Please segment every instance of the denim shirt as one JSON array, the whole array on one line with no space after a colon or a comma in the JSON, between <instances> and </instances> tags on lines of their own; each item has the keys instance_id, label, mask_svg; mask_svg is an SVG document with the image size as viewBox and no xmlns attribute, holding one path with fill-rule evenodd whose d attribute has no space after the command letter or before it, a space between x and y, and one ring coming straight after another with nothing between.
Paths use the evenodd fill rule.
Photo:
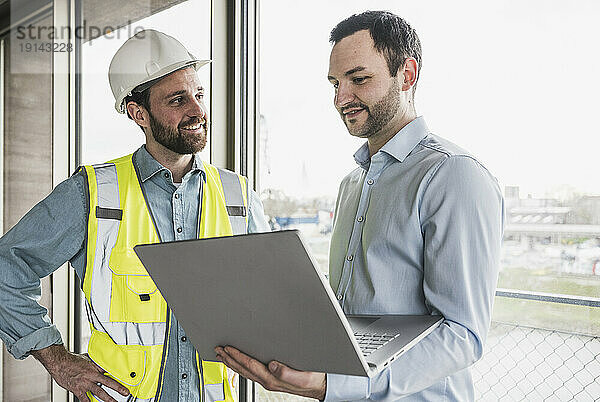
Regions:
<instances>
[{"instance_id":1,"label":"denim shirt","mask_svg":"<svg viewBox=\"0 0 600 402\"><path fill-rule=\"evenodd\" d=\"M38 304L41 293L40 279L50 274L69 260L81 280L86 257L84 245L86 230L86 180L83 174L77 173L57 186L50 195L35 206L8 232L0 240L0 337L14 358L22 359L29 355L30 351L61 343L61 335L50 321L46 309ZM133 162L139 170L143 189L147 195L149 207L155 219L160 238L164 241L191 239L196 238L199 206L206 177L201 159L196 155L191 169L183 178L181 184L174 185L171 172L154 159L143 146L134 153ZM173 315L166 366L162 401L200 401L199 385L195 360L195 350ZM248 232L269 231L260 200L255 192L250 190L248 204Z\"/></svg>"},{"instance_id":2,"label":"denim shirt","mask_svg":"<svg viewBox=\"0 0 600 402\"><path fill-rule=\"evenodd\" d=\"M430 133L423 118L419 117L408 124L371 157L366 143L355 153L355 160L360 166L342 180L337 200L330 252L330 282L345 314L441 314L445 319L439 327L373 378L328 374L326 401L373 400L382 401L402 400L417 401L468 401L474 399L474 390L469 366L482 356L483 347L489 327L499 265L504 219L503 199L497 181L476 159L452 143Z\"/></svg>"}]
</instances>

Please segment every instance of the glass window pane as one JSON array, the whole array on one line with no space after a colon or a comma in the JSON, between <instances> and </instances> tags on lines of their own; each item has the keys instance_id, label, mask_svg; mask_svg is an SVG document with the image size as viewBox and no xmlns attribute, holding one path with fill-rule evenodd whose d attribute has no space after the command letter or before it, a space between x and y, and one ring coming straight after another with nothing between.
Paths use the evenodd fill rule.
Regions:
<instances>
[{"instance_id":1,"label":"glass window pane","mask_svg":"<svg viewBox=\"0 0 600 402\"><path fill-rule=\"evenodd\" d=\"M600 296L600 182L596 178L600 123L596 116L600 58L596 50L600 29L595 18L600 12L600 3L589 1L573 4L537 1L518 3L501 0L483 3L473 0L416 2L381 0L369 2L370 10L388 10L405 18L418 31L423 47L423 63L415 100L417 112L425 117L431 131L469 150L497 177L505 196L506 222L498 287L595 299ZM322 269L326 273L331 213L340 179L357 166L351 157L362 141L351 138L333 107L333 89L326 78L331 47L328 41L330 31L342 19L365 10L365 2L350 0L341 5L312 0L296 3L261 0L260 73L261 148L260 169L261 196L273 228L298 228L305 235ZM533 335L552 339L557 330L595 342L600 334L598 308L515 298L496 297L493 322L534 328ZM496 341L519 332L494 323L492 335ZM479 396L496 395L478 388Z\"/></svg>"},{"instance_id":2,"label":"glass window pane","mask_svg":"<svg viewBox=\"0 0 600 402\"><path fill-rule=\"evenodd\" d=\"M144 29L155 29L175 37L199 59L210 59L211 27L211 6L209 0L169 1L147 1L145 8L138 2L132 3L112 1L106 2L82 1L83 19L85 36L82 47L81 135L82 151L81 160L82 164L102 163L133 152L145 142L144 134L138 126L125 115L118 114L114 107L115 101L107 78L110 61L117 50L129 37ZM80 350L86 351L89 338L89 329L82 298L80 329L82 334ZM210 67L199 69L198 74L205 89L205 103L210 111ZM204 159L209 160L210 134L209 130L209 142L201 154ZM105 33L99 36L98 32Z\"/></svg>"},{"instance_id":3,"label":"glass window pane","mask_svg":"<svg viewBox=\"0 0 600 402\"><path fill-rule=\"evenodd\" d=\"M435 2L436 13L430 12L433 5L379 0L368 7L375 9L386 9L405 17L417 30L423 43L424 61L416 97L417 110L425 116L432 131L468 149L490 169L505 190L507 220L499 287L596 297L600 294L600 184L589 175L595 171L596 149L600 148L600 138L589 133L597 131L599 124L592 109L600 81L594 69L600 62L597 52L590 52L600 31L591 16L598 6L591 3L579 8L563 5L544 6L541 1L522 6L520 14L508 9L504 1L493 2L465 13L443 1ZM327 239L328 218L340 179L356 165L351 156L360 143L351 138L333 108L333 90L326 78L330 48L328 34L335 24L351 14L362 10L362 3L350 0L343 9L314 2L313 6L328 11L315 14L307 2L293 6L276 1L266 0L261 3L261 189L265 207L274 227L300 227L309 239ZM448 32L460 39L460 53L478 55L458 62L465 67L458 91L447 61L456 59L456 49L448 44ZM571 80L565 89L568 101L558 102L556 98L564 95L550 96L552 78L567 75ZM518 74L507 73L507 63L499 55L519 61ZM570 49L569 57L556 58L555 48L561 44ZM287 63L283 69L281 61L310 54L302 63ZM300 29L308 17L311 21L311 31ZM280 18L291 13L299 18ZM323 254L316 246L315 255ZM463 5L476 4L465 0ZM570 45L575 37L577 45Z\"/></svg>"},{"instance_id":4,"label":"glass window pane","mask_svg":"<svg viewBox=\"0 0 600 402\"><path fill-rule=\"evenodd\" d=\"M356 166L352 156L361 143L349 135L333 106L333 90L327 79L328 59L329 55L328 32L336 22L335 12L330 15L336 7L328 6L331 10L325 13L312 13L313 7L322 8L321 4L293 4L274 1L262 1L260 21L260 168L260 196L273 229L297 229L301 231L316 259L322 272L328 273L328 256L332 221L338 186L343 177ZM303 28L307 18L312 21L310 32ZM297 60L301 58L303 62L282 64L281 60ZM283 15L295 15L299 18L282 18Z\"/></svg>"}]
</instances>

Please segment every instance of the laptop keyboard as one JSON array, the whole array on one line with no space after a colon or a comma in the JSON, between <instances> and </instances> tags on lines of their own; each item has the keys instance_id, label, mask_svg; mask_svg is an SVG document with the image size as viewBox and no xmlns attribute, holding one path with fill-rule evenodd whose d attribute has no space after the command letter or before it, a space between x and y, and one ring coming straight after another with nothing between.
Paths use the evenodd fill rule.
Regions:
<instances>
[{"instance_id":1,"label":"laptop keyboard","mask_svg":"<svg viewBox=\"0 0 600 402\"><path fill-rule=\"evenodd\" d=\"M355 332L354 335L364 356L368 356L368 355L382 347L388 343L392 340L400 335L399 333L395 334L387 334L385 333L381 334L373 333Z\"/></svg>"}]
</instances>

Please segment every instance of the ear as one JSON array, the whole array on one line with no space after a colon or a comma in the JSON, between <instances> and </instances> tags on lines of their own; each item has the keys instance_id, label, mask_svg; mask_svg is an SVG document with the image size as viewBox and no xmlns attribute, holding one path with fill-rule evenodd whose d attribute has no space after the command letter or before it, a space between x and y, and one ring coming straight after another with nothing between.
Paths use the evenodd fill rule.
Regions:
<instances>
[{"instance_id":1,"label":"ear","mask_svg":"<svg viewBox=\"0 0 600 402\"><path fill-rule=\"evenodd\" d=\"M399 73L401 81L402 87L401 85L402 91L407 91L411 89L415 84L417 80L418 76L418 63L414 58L410 57L405 60L404 65L400 69Z\"/></svg>"},{"instance_id":2,"label":"ear","mask_svg":"<svg viewBox=\"0 0 600 402\"><path fill-rule=\"evenodd\" d=\"M137 104L136 102L131 101L127 103L126 108L129 115L139 126L144 127L150 127L149 119L149 115L147 110L142 106Z\"/></svg>"}]
</instances>

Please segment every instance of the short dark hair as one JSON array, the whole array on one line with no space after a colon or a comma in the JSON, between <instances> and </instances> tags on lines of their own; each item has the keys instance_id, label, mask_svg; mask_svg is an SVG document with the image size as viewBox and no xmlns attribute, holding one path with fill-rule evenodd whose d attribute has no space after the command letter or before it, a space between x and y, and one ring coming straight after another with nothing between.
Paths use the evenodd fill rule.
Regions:
<instances>
[{"instance_id":1,"label":"short dark hair","mask_svg":"<svg viewBox=\"0 0 600 402\"><path fill-rule=\"evenodd\" d=\"M127 109L127 104L130 102L134 102L140 106L143 106L150 114L150 87L142 88L141 85L131 90L131 95L127 95L124 100L125 112L128 118L134 120ZM141 130L145 133L144 127L139 126Z\"/></svg>"},{"instance_id":2,"label":"short dark hair","mask_svg":"<svg viewBox=\"0 0 600 402\"><path fill-rule=\"evenodd\" d=\"M386 60L391 77L395 77L407 58L412 57L417 61L417 81L420 73L422 57L421 43L415 30L402 18L388 11L366 11L360 14L355 14L340 22L331 32L329 40L334 45L343 39L359 31L368 30L374 42L375 49L381 53ZM413 95L416 88L416 81L413 90Z\"/></svg>"},{"instance_id":3,"label":"short dark hair","mask_svg":"<svg viewBox=\"0 0 600 402\"><path fill-rule=\"evenodd\" d=\"M142 91L136 91L136 89L132 90L131 95L126 96L124 100L125 108L129 102L134 102L139 105L145 107L148 111L150 108L150 87ZM127 116L131 119L133 118L126 109Z\"/></svg>"}]
</instances>

